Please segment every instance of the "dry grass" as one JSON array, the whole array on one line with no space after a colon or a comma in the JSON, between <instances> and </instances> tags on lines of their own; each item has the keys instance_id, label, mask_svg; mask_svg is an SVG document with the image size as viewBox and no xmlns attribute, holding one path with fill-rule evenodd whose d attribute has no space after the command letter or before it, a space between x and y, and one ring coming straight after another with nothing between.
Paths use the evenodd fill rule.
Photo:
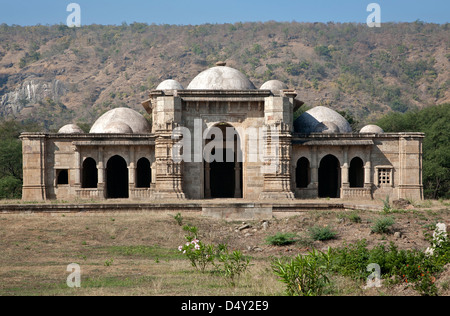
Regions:
<instances>
[{"instance_id":1,"label":"dry grass","mask_svg":"<svg viewBox=\"0 0 450 316\"><path fill-rule=\"evenodd\" d=\"M266 262L258 262L250 268L248 275L244 275L236 287L231 287L222 277L210 272L203 274L192 268L187 260L177 251L177 247L184 241L184 232L170 214L141 213L110 213L74 215L64 214L18 214L0 215L1 256L0 261L0 295L200 295L276 295L282 293L282 286L266 271L269 267ZM80 289L67 288L66 279L70 273L65 271L69 263L78 263L81 268L82 280ZM208 221L195 214L183 219L199 226L205 225ZM209 232L207 239L213 239L217 237L214 232Z\"/></svg>"},{"instance_id":2,"label":"dry grass","mask_svg":"<svg viewBox=\"0 0 450 316\"><path fill-rule=\"evenodd\" d=\"M201 239L207 243L228 243L231 249L239 249L251 257L252 266L235 287L229 285L223 277L211 271L203 274L195 270L176 248L184 242L184 232L173 217L176 213L121 212L62 214L0 214L0 295L96 295L231 296L251 295L258 296L283 295L284 286L270 270L271 256L295 255L307 251L311 246L320 250L329 246L333 247L367 237L370 244L393 241L401 248L422 247L426 246L423 235L416 232L439 220L449 223L449 214L447 210L416 210L394 214L397 226L407 238L396 240L390 235L371 234L369 220L379 215L369 211L358 211L362 223L354 223L348 220L346 212L305 212L292 216L278 216L271 221L268 230L263 230L259 222L251 222L251 228L241 232L235 229L242 223L233 223L204 218L200 213L183 213L183 223L198 226ZM296 232L300 234L313 225L331 225L339 232L337 239L324 242L316 242L278 247L267 245L266 238L278 232ZM327 294L332 295L397 295L389 290L367 292L361 291L361 285L341 277L335 277ZM81 268L81 288L72 289L66 286L66 278L71 273L66 271L67 264L78 263ZM246 250L255 246L262 248L260 252Z\"/></svg>"}]
</instances>

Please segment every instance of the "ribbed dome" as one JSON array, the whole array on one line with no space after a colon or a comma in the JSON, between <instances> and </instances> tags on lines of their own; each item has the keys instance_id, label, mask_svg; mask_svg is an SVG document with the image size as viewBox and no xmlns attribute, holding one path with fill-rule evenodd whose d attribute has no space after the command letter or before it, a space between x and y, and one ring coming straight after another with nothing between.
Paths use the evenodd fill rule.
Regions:
<instances>
[{"instance_id":1,"label":"ribbed dome","mask_svg":"<svg viewBox=\"0 0 450 316\"><path fill-rule=\"evenodd\" d=\"M269 90L275 95L276 95L280 94L280 90L288 89L288 86L284 83L278 80L270 80L263 84L260 88L260 90Z\"/></svg>"},{"instance_id":2,"label":"ribbed dome","mask_svg":"<svg viewBox=\"0 0 450 316\"><path fill-rule=\"evenodd\" d=\"M360 130L360 133L370 133L379 134L384 133L384 130L378 126L376 125L368 125L364 127Z\"/></svg>"},{"instance_id":3,"label":"ribbed dome","mask_svg":"<svg viewBox=\"0 0 450 316\"><path fill-rule=\"evenodd\" d=\"M182 85L177 81L176 80L168 79L170 80L166 80L160 83L156 89L157 90L182 90L184 89Z\"/></svg>"},{"instance_id":4,"label":"ribbed dome","mask_svg":"<svg viewBox=\"0 0 450 316\"><path fill-rule=\"evenodd\" d=\"M78 126L75 124L69 124L64 126L59 129L58 134L80 134L84 133L82 129Z\"/></svg>"},{"instance_id":5,"label":"ribbed dome","mask_svg":"<svg viewBox=\"0 0 450 316\"><path fill-rule=\"evenodd\" d=\"M309 134L315 131L317 124L327 122L327 124L331 123L335 124L338 128L340 133L351 133L352 129L350 125L344 117L335 111L329 108L322 106L318 106L304 113L298 118L295 120L294 125L295 132L305 134Z\"/></svg>"},{"instance_id":6,"label":"ribbed dome","mask_svg":"<svg viewBox=\"0 0 450 316\"><path fill-rule=\"evenodd\" d=\"M252 90L256 88L252 82L242 73L236 69L225 66L218 66L209 69L202 72L193 79L187 88L189 90Z\"/></svg>"},{"instance_id":7,"label":"ribbed dome","mask_svg":"<svg viewBox=\"0 0 450 316\"><path fill-rule=\"evenodd\" d=\"M151 129L149 124L145 118L139 113L129 108L116 108L105 113L95 122L90 131L90 133L108 133L109 128L119 128L119 130L124 131L127 129L122 125L111 125L114 123L121 123L126 125L130 128L132 133L137 134L143 134L150 133Z\"/></svg>"}]
</instances>

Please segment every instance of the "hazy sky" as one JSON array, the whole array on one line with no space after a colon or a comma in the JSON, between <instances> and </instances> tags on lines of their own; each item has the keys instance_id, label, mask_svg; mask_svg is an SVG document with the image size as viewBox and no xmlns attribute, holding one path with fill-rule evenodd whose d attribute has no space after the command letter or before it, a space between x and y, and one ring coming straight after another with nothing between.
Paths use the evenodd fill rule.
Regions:
<instances>
[{"instance_id":1,"label":"hazy sky","mask_svg":"<svg viewBox=\"0 0 450 316\"><path fill-rule=\"evenodd\" d=\"M14 0L0 0L0 23L24 25L49 24L55 24L66 23L67 18L70 13L66 11L67 5L73 2L81 5L81 25L94 24L116 24L139 22L161 24L187 24L224 23L268 21L327 22L350 22L365 23L370 12L365 11L370 3L378 3L381 7L381 22L410 22L418 20L435 23L449 23L450 9L450 0L306 0L229 0L225 1L215 0L175 0L165 1L143 0Z\"/></svg>"}]
</instances>

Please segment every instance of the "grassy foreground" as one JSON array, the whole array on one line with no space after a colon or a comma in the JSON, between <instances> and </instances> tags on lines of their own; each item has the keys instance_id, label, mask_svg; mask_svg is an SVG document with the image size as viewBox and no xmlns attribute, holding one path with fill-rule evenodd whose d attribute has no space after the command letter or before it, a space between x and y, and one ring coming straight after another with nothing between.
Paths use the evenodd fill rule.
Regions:
<instances>
[{"instance_id":1,"label":"grassy foreground","mask_svg":"<svg viewBox=\"0 0 450 316\"><path fill-rule=\"evenodd\" d=\"M182 218L183 223L198 226L201 239L208 243L226 243L233 249L240 249L251 258L251 265L234 286L210 268L205 274L195 270L177 248L185 242L185 233L174 217L175 213L127 212L114 213L42 214L0 214L0 296L46 295L119 295L204 296L271 296L284 295L284 286L271 270L271 258L296 255L314 247L319 250L329 246L333 247L365 238L369 238L369 245L374 245L381 241L396 240L392 234L370 234L369 219L379 215L368 211L359 211L360 221L356 223L347 219L350 213L336 212L310 212L295 216L276 218L271 221L268 230L260 228L260 222L249 223L251 228L240 232L237 227L243 224L215 220L202 217L200 213L185 213ZM448 222L449 214L448 209L442 212L416 211L394 213L398 226L404 222L403 231L409 238L397 240L402 248L423 248L423 238L415 232L438 220ZM325 225L331 224L339 234L331 241L302 242L284 247L267 245L267 237L280 232L302 232L314 225ZM379 289L363 290L361 282L335 275L324 295L409 295L403 288L398 291L383 287ZM66 266L75 262L81 266L81 288L69 288L66 283L69 273ZM256 247L264 249L260 251L248 250Z\"/></svg>"}]
</instances>

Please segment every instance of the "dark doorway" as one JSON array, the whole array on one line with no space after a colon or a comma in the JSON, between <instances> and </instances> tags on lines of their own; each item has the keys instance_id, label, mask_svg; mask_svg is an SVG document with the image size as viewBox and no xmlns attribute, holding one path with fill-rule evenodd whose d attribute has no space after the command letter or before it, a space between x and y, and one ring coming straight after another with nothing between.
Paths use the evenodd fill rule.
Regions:
<instances>
[{"instance_id":1,"label":"dark doorway","mask_svg":"<svg viewBox=\"0 0 450 316\"><path fill-rule=\"evenodd\" d=\"M98 178L98 173L97 169L96 162L93 158L86 158L83 163L82 170L82 188L97 188Z\"/></svg>"},{"instance_id":2,"label":"dark doorway","mask_svg":"<svg viewBox=\"0 0 450 316\"><path fill-rule=\"evenodd\" d=\"M362 159L358 157L356 157L351 160L349 172L349 177L350 187L353 188L359 188L364 187L364 165Z\"/></svg>"},{"instance_id":3,"label":"dark doorway","mask_svg":"<svg viewBox=\"0 0 450 316\"><path fill-rule=\"evenodd\" d=\"M151 168L150 161L146 158L142 158L137 161L136 175L136 187L139 188L149 188L151 184Z\"/></svg>"},{"instance_id":4,"label":"dark doorway","mask_svg":"<svg viewBox=\"0 0 450 316\"><path fill-rule=\"evenodd\" d=\"M319 170L319 197L339 198L340 194L340 165L338 160L335 156L331 155L327 155L321 160Z\"/></svg>"},{"instance_id":5,"label":"dark doorway","mask_svg":"<svg viewBox=\"0 0 450 316\"><path fill-rule=\"evenodd\" d=\"M235 198L235 162L226 162L224 158L224 162L215 162L210 163L210 178L211 198ZM223 157L226 157L227 150L223 149L217 149L223 151ZM230 151L227 152L230 153Z\"/></svg>"},{"instance_id":6,"label":"dark doorway","mask_svg":"<svg viewBox=\"0 0 450 316\"><path fill-rule=\"evenodd\" d=\"M223 123L215 126L221 130L223 139L223 143L216 146L207 154L218 158L218 161L209 162L205 162L205 198L242 198L242 173L242 154L240 146L240 138L235 128L228 124ZM216 155L221 153L223 156Z\"/></svg>"},{"instance_id":7,"label":"dark doorway","mask_svg":"<svg viewBox=\"0 0 450 316\"><path fill-rule=\"evenodd\" d=\"M108 160L106 171L107 191L107 198L115 199L116 198L128 198L129 196L128 190L129 192L128 170L126 161L122 157L118 156L114 156Z\"/></svg>"},{"instance_id":8,"label":"dark doorway","mask_svg":"<svg viewBox=\"0 0 450 316\"><path fill-rule=\"evenodd\" d=\"M297 161L296 174L296 187L299 188L307 188L310 183L310 164L308 159L304 157L302 157Z\"/></svg>"}]
</instances>

